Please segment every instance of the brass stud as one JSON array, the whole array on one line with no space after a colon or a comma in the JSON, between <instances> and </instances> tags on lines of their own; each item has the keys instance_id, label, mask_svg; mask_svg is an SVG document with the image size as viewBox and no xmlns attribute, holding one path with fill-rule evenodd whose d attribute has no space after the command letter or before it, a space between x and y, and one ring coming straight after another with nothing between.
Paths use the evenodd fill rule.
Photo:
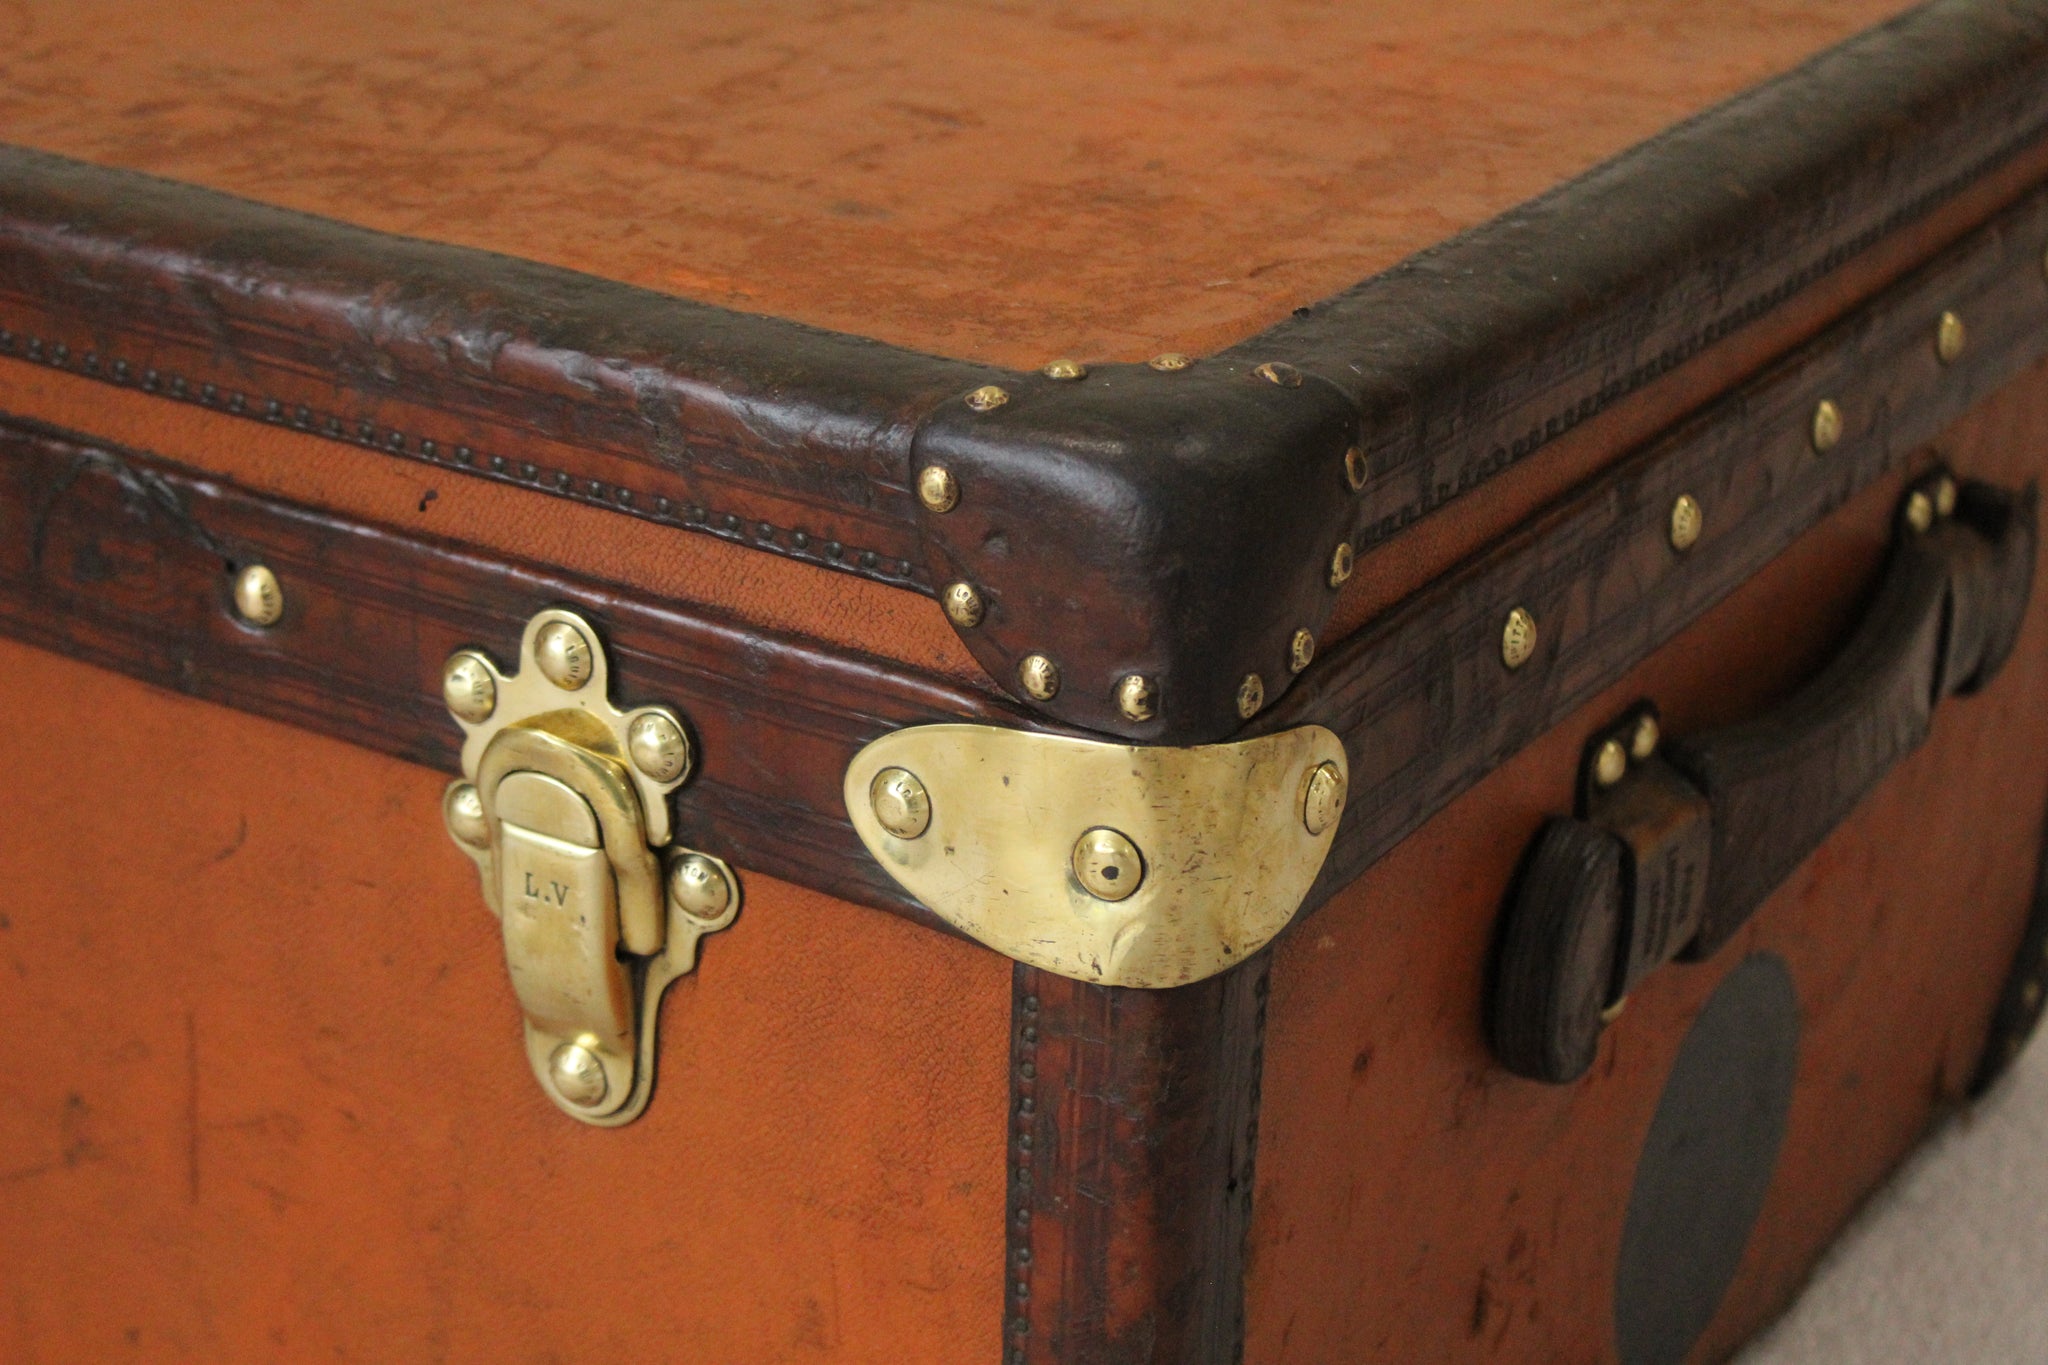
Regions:
<instances>
[{"instance_id":1,"label":"brass stud","mask_svg":"<svg viewBox=\"0 0 2048 1365\"><path fill-rule=\"evenodd\" d=\"M946 615L953 624L962 629L971 629L979 625L984 615L984 604L980 595L973 586L963 581L956 581L947 586L942 595L942 602Z\"/></svg>"},{"instance_id":2,"label":"brass stud","mask_svg":"<svg viewBox=\"0 0 2048 1365\"><path fill-rule=\"evenodd\" d=\"M897 839L911 840L921 837L930 826L931 806L927 789L914 774L900 767L890 767L879 771L871 782L869 792L871 809L882 828Z\"/></svg>"},{"instance_id":3,"label":"brass stud","mask_svg":"<svg viewBox=\"0 0 2048 1365\"><path fill-rule=\"evenodd\" d=\"M1337 823L1342 813L1345 796L1345 781L1335 763L1326 761L1319 764L1309 772L1304 782L1302 811L1304 827L1310 836L1320 836Z\"/></svg>"},{"instance_id":4,"label":"brass stud","mask_svg":"<svg viewBox=\"0 0 2048 1365\"><path fill-rule=\"evenodd\" d=\"M1297 388L1303 384L1303 376L1297 368L1285 362L1265 362L1254 368L1252 373L1258 377L1280 387Z\"/></svg>"},{"instance_id":5,"label":"brass stud","mask_svg":"<svg viewBox=\"0 0 2048 1365\"><path fill-rule=\"evenodd\" d=\"M2042 987L2040 983L2032 979L2023 984L2020 998L2023 1009L2030 1012L2034 1010L2040 1005L2042 998Z\"/></svg>"},{"instance_id":6,"label":"brass stud","mask_svg":"<svg viewBox=\"0 0 2048 1365\"><path fill-rule=\"evenodd\" d=\"M1150 720L1156 715L1157 689L1151 680L1140 674L1129 674L1119 681L1116 697L1120 712L1129 720L1140 722Z\"/></svg>"},{"instance_id":7,"label":"brass stud","mask_svg":"<svg viewBox=\"0 0 2048 1365\"><path fill-rule=\"evenodd\" d=\"M535 642L535 658L542 675L565 691L577 691L589 681L593 670L593 652L590 643L579 630L565 622L555 621L542 628Z\"/></svg>"},{"instance_id":8,"label":"brass stud","mask_svg":"<svg viewBox=\"0 0 2048 1365\"><path fill-rule=\"evenodd\" d=\"M1077 381L1085 378L1089 372L1087 366L1075 360L1063 358L1053 360L1044 366L1041 372L1046 378L1059 381Z\"/></svg>"},{"instance_id":9,"label":"brass stud","mask_svg":"<svg viewBox=\"0 0 2048 1365\"><path fill-rule=\"evenodd\" d=\"M1682 553L1688 550L1698 541L1703 529L1703 510L1697 500L1688 494L1681 494L1672 505L1669 521L1669 541L1675 550Z\"/></svg>"},{"instance_id":10,"label":"brass stud","mask_svg":"<svg viewBox=\"0 0 2048 1365\"><path fill-rule=\"evenodd\" d=\"M1503 661L1510 670L1520 669L1534 655L1538 638L1537 622L1530 612L1518 606L1510 612L1503 627L1501 653Z\"/></svg>"},{"instance_id":11,"label":"brass stud","mask_svg":"<svg viewBox=\"0 0 2048 1365\"><path fill-rule=\"evenodd\" d=\"M1160 372L1178 372L1188 368L1194 363L1190 356L1176 352L1165 352L1154 357L1147 362L1150 368Z\"/></svg>"},{"instance_id":12,"label":"brass stud","mask_svg":"<svg viewBox=\"0 0 2048 1365\"><path fill-rule=\"evenodd\" d=\"M989 412L1002 406L1009 401L1009 393L998 385L984 385L973 390L966 395L965 402L970 409L979 413Z\"/></svg>"},{"instance_id":13,"label":"brass stud","mask_svg":"<svg viewBox=\"0 0 2048 1365\"><path fill-rule=\"evenodd\" d=\"M1611 787L1619 783L1627 773L1628 753L1619 739L1609 738L1599 746L1594 763L1594 774L1597 784L1602 787Z\"/></svg>"},{"instance_id":14,"label":"brass stud","mask_svg":"<svg viewBox=\"0 0 2048 1365\"><path fill-rule=\"evenodd\" d=\"M1823 453L1833 448L1842 438L1843 420L1840 408L1831 400L1823 399L1816 406L1811 419L1810 440L1814 451Z\"/></svg>"},{"instance_id":15,"label":"brass stud","mask_svg":"<svg viewBox=\"0 0 2048 1365\"><path fill-rule=\"evenodd\" d=\"M934 513L943 514L952 511L959 503L959 485L951 471L943 466L934 464L921 469L917 478L917 492L920 503Z\"/></svg>"},{"instance_id":16,"label":"brass stud","mask_svg":"<svg viewBox=\"0 0 2048 1365\"><path fill-rule=\"evenodd\" d=\"M1937 514L1943 518L1951 517L1955 512L1959 496L1958 486L1953 478L1942 476L1935 485L1935 500Z\"/></svg>"},{"instance_id":17,"label":"brass stud","mask_svg":"<svg viewBox=\"0 0 2048 1365\"><path fill-rule=\"evenodd\" d=\"M2048 248L2044 248L2041 261L2042 271L2044 278L2048 278Z\"/></svg>"},{"instance_id":18,"label":"brass stud","mask_svg":"<svg viewBox=\"0 0 2048 1365\"><path fill-rule=\"evenodd\" d=\"M1332 555L1328 573L1329 587L1338 588L1351 577L1355 566L1355 553L1348 539L1338 545Z\"/></svg>"},{"instance_id":19,"label":"brass stud","mask_svg":"<svg viewBox=\"0 0 2048 1365\"><path fill-rule=\"evenodd\" d=\"M669 869L667 885L670 901L693 918L705 921L718 920L732 904L733 890L726 877L712 861L701 854L689 853L675 859Z\"/></svg>"},{"instance_id":20,"label":"brass stud","mask_svg":"<svg viewBox=\"0 0 2048 1365\"><path fill-rule=\"evenodd\" d=\"M1071 865L1076 880L1089 895L1106 902L1120 902L1135 893L1142 885L1145 869L1139 850L1127 837L1114 829L1099 827L1085 832L1075 844L1071 858Z\"/></svg>"},{"instance_id":21,"label":"brass stud","mask_svg":"<svg viewBox=\"0 0 2048 1365\"><path fill-rule=\"evenodd\" d=\"M1661 731L1657 718L1649 713L1639 717L1630 741L1630 752L1637 761L1646 761L1654 755L1661 740Z\"/></svg>"},{"instance_id":22,"label":"brass stud","mask_svg":"<svg viewBox=\"0 0 2048 1365\"><path fill-rule=\"evenodd\" d=\"M1367 476L1367 459L1361 447L1355 445L1347 448L1344 458L1344 466L1347 483L1353 492L1363 489Z\"/></svg>"},{"instance_id":23,"label":"brass stud","mask_svg":"<svg viewBox=\"0 0 2048 1365\"><path fill-rule=\"evenodd\" d=\"M1954 363L1962 354L1966 343L1967 335L1965 324L1958 314L1953 311L1943 311L1937 323L1935 343L1938 359L1945 365Z\"/></svg>"},{"instance_id":24,"label":"brass stud","mask_svg":"<svg viewBox=\"0 0 2048 1365\"><path fill-rule=\"evenodd\" d=\"M478 848L486 847L489 842L489 827L479 793L473 784L465 782L451 784L444 797L444 821L452 836L462 843Z\"/></svg>"},{"instance_id":25,"label":"brass stud","mask_svg":"<svg viewBox=\"0 0 2048 1365\"><path fill-rule=\"evenodd\" d=\"M1289 658L1290 671L1299 674L1313 661L1316 645L1313 634L1304 628L1295 632L1290 641Z\"/></svg>"},{"instance_id":26,"label":"brass stud","mask_svg":"<svg viewBox=\"0 0 2048 1365\"><path fill-rule=\"evenodd\" d=\"M283 607L281 587L273 572L265 564L249 564L239 571L233 583L233 602L238 615L249 624L265 627L273 625L281 618Z\"/></svg>"},{"instance_id":27,"label":"brass stud","mask_svg":"<svg viewBox=\"0 0 2048 1365\"><path fill-rule=\"evenodd\" d=\"M667 713L652 710L637 717L628 726L628 751L636 767L654 782L665 784L679 782L687 773L691 763L690 744L678 722Z\"/></svg>"},{"instance_id":28,"label":"brass stud","mask_svg":"<svg viewBox=\"0 0 2048 1365\"><path fill-rule=\"evenodd\" d=\"M602 1102L609 1088L603 1066L593 1051L581 1042L564 1043L552 1053L549 1069L550 1080L557 1094L565 1101L580 1108L590 1108Z\"/></svg>"},{"instance_id":29,"label":"brass stud","mask_svg":"<svg viewBox=\"0 0 2048 1365\"><path fill-rule=\"evenodd\" d=\"M1263 706L1265 695L1263 680L1258 673L1249 673L1243 678L1237 691L1236 702L1238 713L1244 719L1251 719Z\"/></svg>"},{"instance_id":30,"label":"brass stud","mask_svg":"<svg viewBox=\"0 0 2048 1365\"><path fill-rule=\"evenodd\" d=\"M1057 695L1061 684L1060 674L1057 665L1044 655L1033 653L1020 661L1018 672L1020 684L1028 696L1038 701L1049 701Z\"/></svg>"},{"instance_id":31,"label":"brass stud","mask_svg":"<svg viewBox=\"0 0 2048 1365\"><path fill-rule=\"evenodd\" d=\"M1933 499L1924 491L1915 489L1908 497L1905 509L1906 520L1915 533L1923 534L1930 530L1935 520L1935 505Z\"/></svg>"},{"instance_id":32,"label":"brass stud","mask_svg":"<svg viewBox=\"0 0 2048 1365\"><path fill-rule=\"evenodd\" d=\"M494 713L497 697L495 677L486 661L474 651L460 651L451 656L444 668L443 680L444 700L449 711L458 719L474 725L486 720Z\"/></svg>"}]
</instances>

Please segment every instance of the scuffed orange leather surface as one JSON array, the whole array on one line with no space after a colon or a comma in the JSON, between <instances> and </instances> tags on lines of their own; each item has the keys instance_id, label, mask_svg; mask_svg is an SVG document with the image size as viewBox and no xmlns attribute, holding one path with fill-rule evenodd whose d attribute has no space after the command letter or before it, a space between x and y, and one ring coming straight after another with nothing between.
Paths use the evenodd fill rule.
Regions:
<instances>
[{"instance_id":1,"label":"scuffed orange leather surface","mask_svg":"<svg viewBox=\"0 0 2048 1365\"><path fill-rule=\"evenodd\" d=\"M145 451L286 499L416 533L444 537L629 586L669 600L707 604L749 623L842 646L984 686L990 685L934 603L921 595L697 534L387 456L340 442L237 418L16 360L0 358L0 410Z\"/></svg>"},{"instance_id":2,"label":"scuffed orange leather surface","mask_svg":"<svg viewBox=\"0 0 2048 1365\"><path fill-rule=\"evenodd\" d=\"M1483 974L1505 894L1527 841L1546 816L1570 811L1573 775L1586 735L1640 695L1658 699L1674 733L1751 715L1811 672L1849 624L1882 554L1899 485L1895 478L1864 494L1625 680L1467 793L1278 945L1271 981L1248 1282L1247 1365L1309 1365L1346 1360L1591 1362L1613 1358L1613 1275L1638 1151L1683 1034L1721 977L1748 952L1767 948L1789 959L1803 1010L1799 1086L1774 1186L1729 1296L1694 1359L1717 1360L1782 1307L1841 1222L1969 1080L2031 902L2048 790L2048 557L2042 560L2028 625L2013 658L1983 695L1944 702L1927 745L1903 763L1709 964L1665 966L1636 989L1586 1081L1560 1088L1517 1079L1494 1064L1481 1034ZM2048 366L2037 367L1936 443L1961 472L2016 487L2040 476L2040 434L2048 429Z\"/></svg>"},{"instance_id":3,"label":"scuffed orange leather surface","mask_svg":"<svg viewBox=\"0 0 2048 1365\"><path fill-rule=\"evenodd\" d=\"M494 923L438 815L443 776L0 641L0 712L8 717L8 786L0 811L0 1103L0 1361L20 1365L116 1361L804 1362L941 1362L991 1357L1001 1302L1010 964L983 949L755 875L736 925L706 940L699 969L666 997L658 1089L644 1119L613 1132L576 1125L546 1103L528 1069Z\"/></svg>"},{"instance_id":4,"label":"scuffed orange leather surface","mask_svg":"<svg viewBox=\"0 0 2048 1365\"><path fill-rule=\"evenodd\" d=\"M1901 0L1559 0L1533 7L1488 0L1333 0L1278 6L1104 0L1025 6L991 3L617 4L607 0L277 0L258 6L231 0L23 0L0 11L0 138L395 232L500 251L707 301L993 363L1032 367L1060 353L1104 361L1218 348L1537 193L1907 7Z\"/></svg>"}]
</instances>

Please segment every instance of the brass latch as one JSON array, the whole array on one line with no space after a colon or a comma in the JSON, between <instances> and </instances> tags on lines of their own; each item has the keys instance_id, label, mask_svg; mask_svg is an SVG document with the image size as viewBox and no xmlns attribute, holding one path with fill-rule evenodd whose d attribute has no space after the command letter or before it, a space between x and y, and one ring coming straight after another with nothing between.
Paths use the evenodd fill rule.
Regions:
<instances>
[{"instance_id":1,"label":"brass latch","mask_svg":"<svg viewBox=\"0 0 2048 1365\"><path fill-rule=\"evenodd\" d=\"M508 970L524 1013L526 1052L543 1088L562 1111L588 1123L615 1127L639 1116L652 1089L657 1006L668 983L693 968L701 935L730 925L739 907L738 882L722 860L672 845L668 797L691 774L692 749L680 717L660 705L621 711L610 702L606 660L590 625L571 611L550 608L531 618L523 635L519 672L508 677L480 650L458 650L444 667L444 700L468 735L462 753L463 778L446 789L443 815L456 844L478 864L485 901L501 921Z\"/></svg>"}]
</instances>

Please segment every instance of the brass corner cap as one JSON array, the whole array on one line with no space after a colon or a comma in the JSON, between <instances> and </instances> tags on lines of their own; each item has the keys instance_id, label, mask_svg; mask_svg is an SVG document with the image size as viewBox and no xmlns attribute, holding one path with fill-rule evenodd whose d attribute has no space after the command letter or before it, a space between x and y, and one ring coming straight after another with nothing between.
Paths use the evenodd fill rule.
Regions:
<instances>
[{"instance_id":1,"label":"brass corner cap","mask_svg":"<svg viewBox=\"0 0 2048 1365\"><path fill-rule=\"evenodd\" d=\"M876 740L856 755L845 775L844 796L854 828L878 863L923 904L964 933L1015 960L1082 981L1139 988L1170 988L1216 975L1264 948L1291 920L1306 896L1334 841L1348 768L1342 743L1323 726L1307 726L1235 743L1182 748L1138 746L968 724L908 728ZM911 773L929 797L930 822L912 838L885 829L871 796L876 777L889 768Z\"/></svg>"}]
</instances>

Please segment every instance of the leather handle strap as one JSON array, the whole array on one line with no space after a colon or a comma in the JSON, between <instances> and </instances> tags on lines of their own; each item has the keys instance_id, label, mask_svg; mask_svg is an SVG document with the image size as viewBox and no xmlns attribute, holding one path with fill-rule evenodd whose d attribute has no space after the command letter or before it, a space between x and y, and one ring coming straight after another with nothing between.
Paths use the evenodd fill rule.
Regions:
<instances>
[{"instance_id":1,"label":"leather handle strap","mask_svg":"<svg viewBox=\"0 0 2048 1365\"><path fill-rule=\"evenodd\" d=\"M1762 717L1665 743L1655 754L1630 741L1654 710L1641 705L1588 744L1579 816L1551 821L1536 838L1504 918L1490 1005L1489 1031L1503 1063L1518 1074L1559 1083L1577 1078L1592 1063L1604 1018L1642 975L1673 957L1696 961L1712 955L1892 768L1926 738L1938 702L1988 682L2015 645L2031 590L2036 548L2036 498L1935 473L1902 499L1894 545L1876 593L1848 642L1817 675Z\"/></svg>"}]
</instances>

